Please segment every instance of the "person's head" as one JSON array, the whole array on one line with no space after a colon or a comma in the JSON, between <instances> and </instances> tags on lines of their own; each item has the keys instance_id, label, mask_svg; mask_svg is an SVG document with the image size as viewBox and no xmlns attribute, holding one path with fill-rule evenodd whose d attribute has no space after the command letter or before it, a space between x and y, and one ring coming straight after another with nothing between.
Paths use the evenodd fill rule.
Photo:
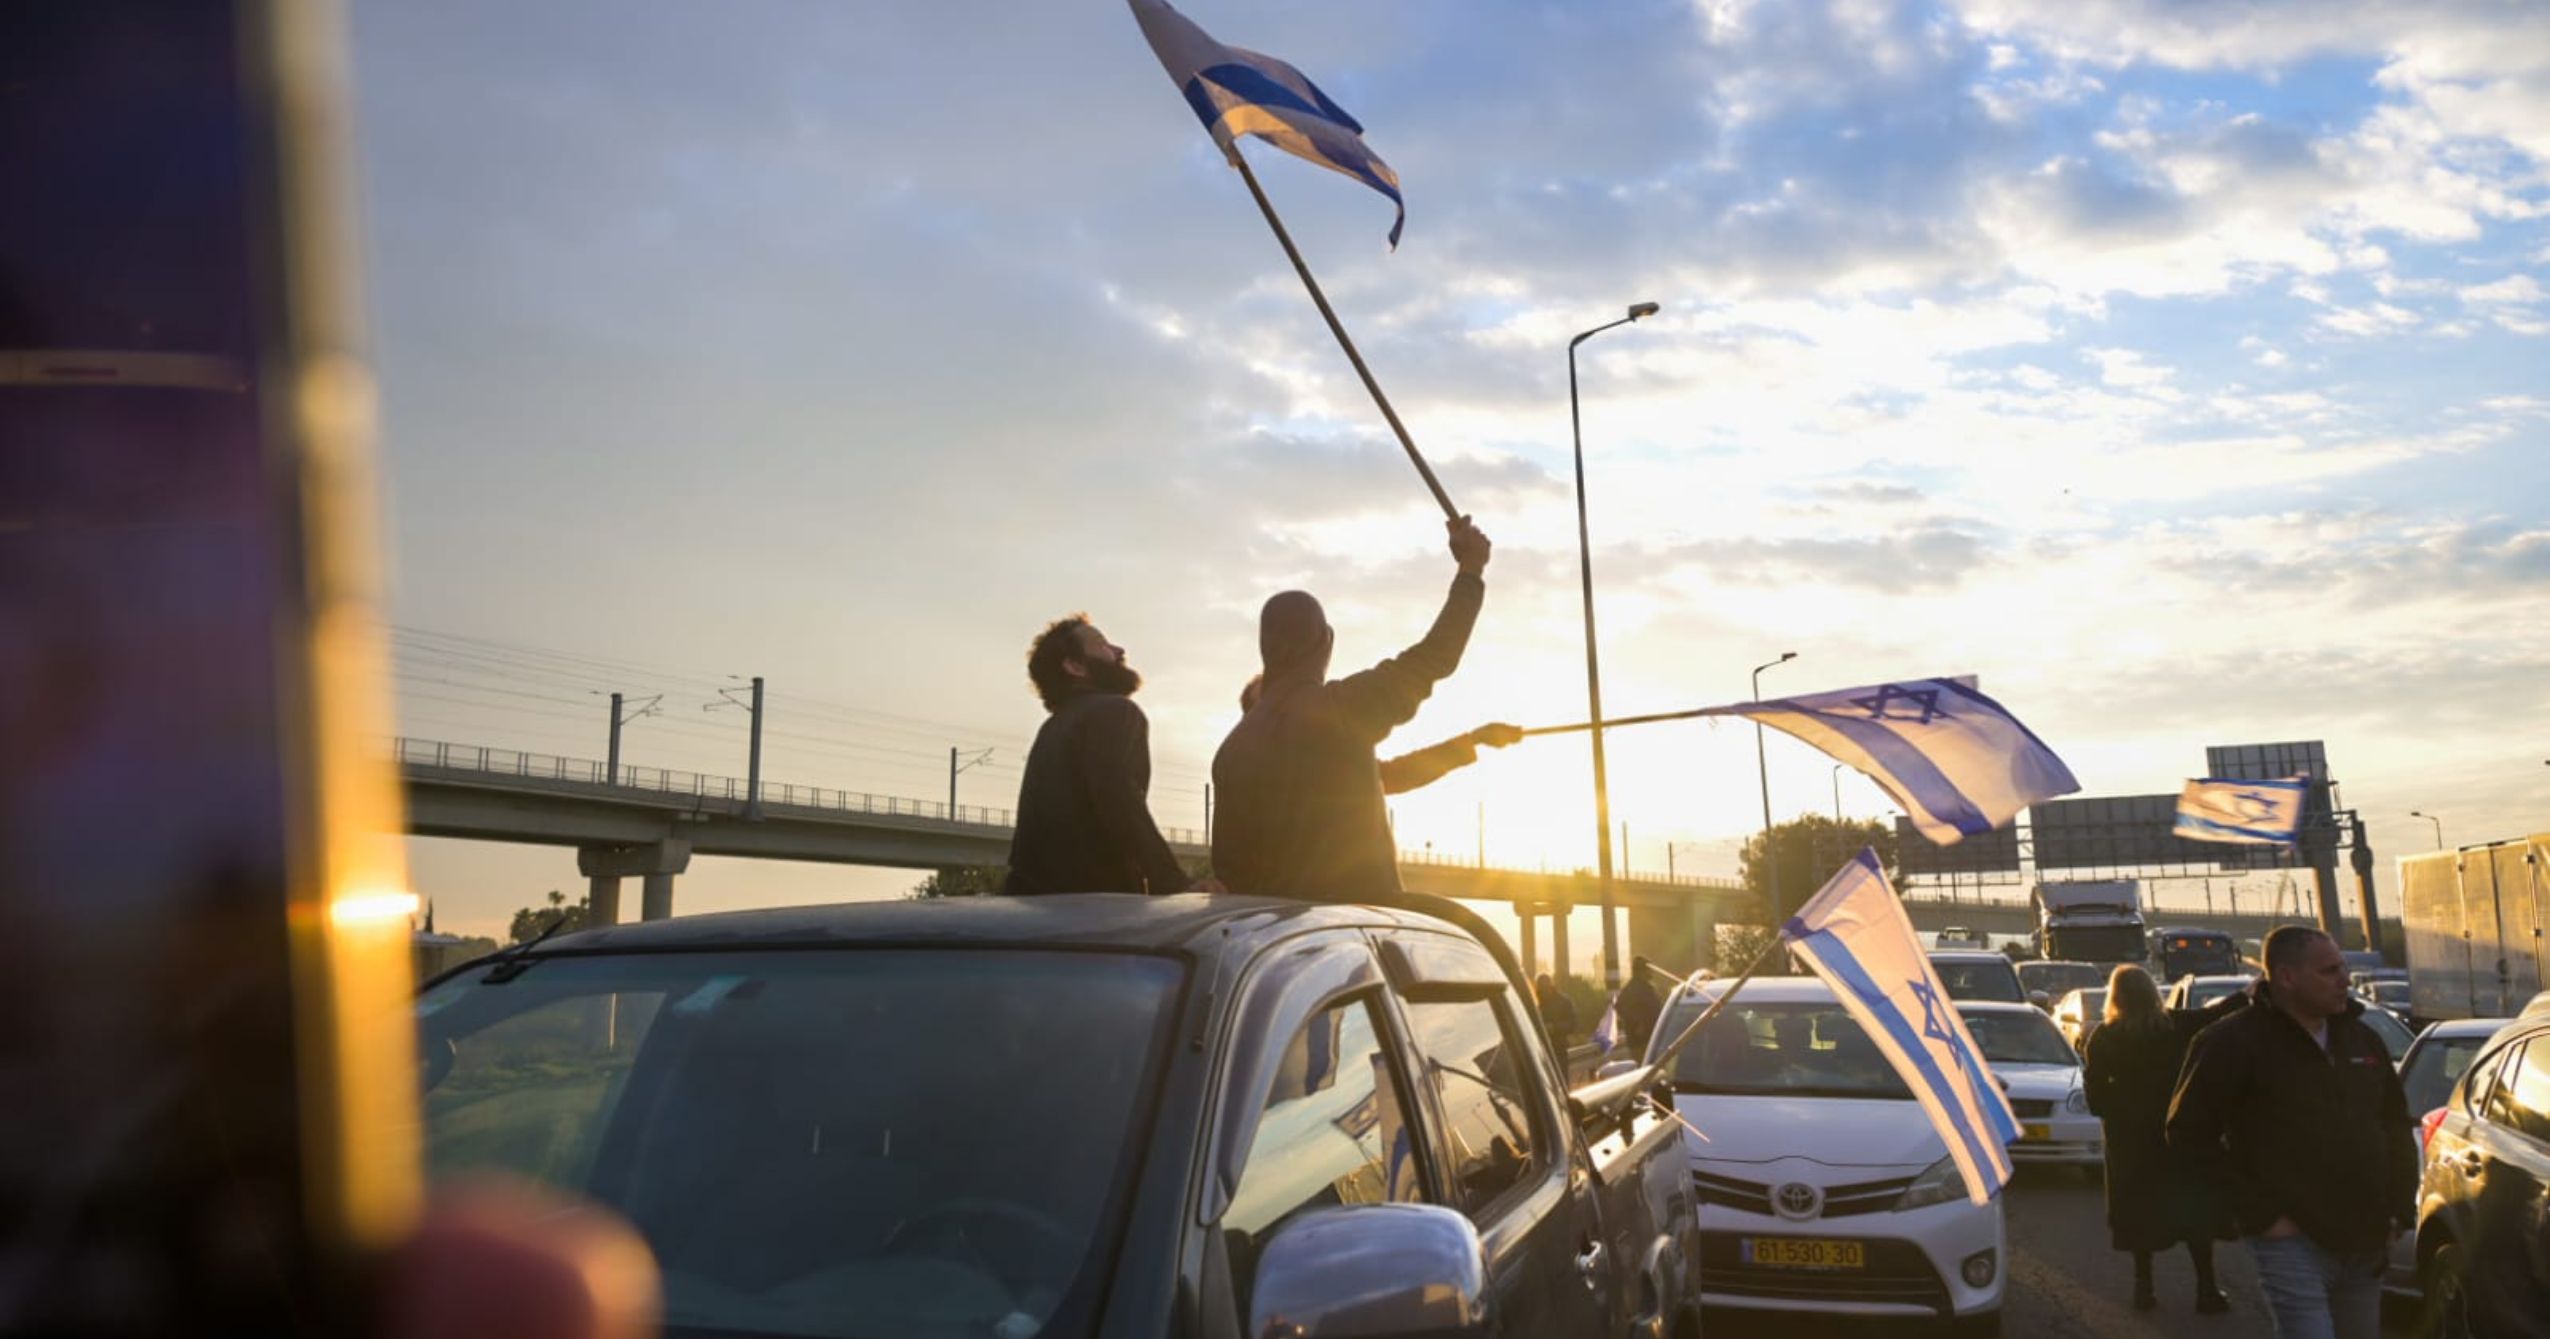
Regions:
<instances>
[{"instance_id":1,"label":"person's head","mask_svg":"<svg viewBox=\"0 0 2550 1339\"><path fill-rule=\"evenodd\" d=\"M1269 598L1261 610L1259 641L1265 679L1299 674L1314 679L1325 679L1333 644L1333 635L1318 599L1303 591L1285 591Z\"/></svg>"},{"instance_id":2,"label":"person's head","mask_svg":"<svg viewBox=\"0 0 2550 1339\"><path fill-rule=\"evenodd\" d=\"M1649 960L1643 956L1634 956L1631 964L1633 979L1643 979L1648 973L1651 965Z\"/></svg>"},{"instance_id":3,"label":"person's head","mask_svg":"<svg viewBox=\"0 0 2550 1339\"><path fill-rule=\"evenodd\" d=\"M1534 979L1534 985L1538 994L1545 998L1551 994L1555 988L1552 976L1545 971L1536 975Z\"/></svg>"},{"instance_id":4,"label":"person's head","mask_svg":"<svg viewBox=\"0 0 2550 1339\"><path fill-rule=\"evenodd\" d=\"M2162 1003L2156 982L2144 968L2133 964L2120 964L2112 972L2108 982L2103 1018L2104 1025L2158 1023L2165 1021Z\"/></svg>"},{"instance_id":5,"label":"person's head","mask_svg":"<svg viewBox=\"0 0 2550 1339\"><path fill-rule=\"evenodd\" d=\"M1112 643L1082 614L1074 614L1051 623L1032 643L1028 661L1028 674L1043 704L1050 712L1082 690L1129 696L1140 688L1142 678L1126 663L1124 649Z\"/></svg>"},{"instance_id":6,"label":"person's head","mask_svg":"<svg viewBox=\"0 0 2550 1339\"><path fill-rule=\"evenodd\" d=\"M2262 949L2269 989L2274 1003L2299 1017L2324 1019L2346 1012L2349 994L2345 961L2335 941L2324 932L2310 926L2284 925L2268 934Z\"/></svg>"}]
</instances>

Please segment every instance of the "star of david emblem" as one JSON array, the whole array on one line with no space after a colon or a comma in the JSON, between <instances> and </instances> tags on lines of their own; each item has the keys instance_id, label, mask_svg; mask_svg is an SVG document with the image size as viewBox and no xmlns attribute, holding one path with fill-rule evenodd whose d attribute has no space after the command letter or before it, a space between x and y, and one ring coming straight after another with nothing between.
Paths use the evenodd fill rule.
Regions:
<instances>
[{"instance_id":1,"label":"star of david emblem","mask_svg":"<svg viewBox=\"0 0 2550 1339\"><path fill-rule=\"evenodd\" d=\"M1922 1031L1926 1038L1943 1042L1952 1041L1954 1036L1947 1029L1939 994L1925 982L1917 982L1910 987L1914 999L1923 1008Z\"/></svg>"},{"instance_id":2,"label":"star of david emblem","mask_svg":"<svg viewBox=\"0 0 2550 1339\"><path fill-rule=\"evenodd\" d=\"M1868 719L1880 721L1901 721L1922 725L1928 725L1947 716L1938 703L1940 694L1938 689L1911 689L1888 683L1872 696L1852 699L1850 704L1868 712ZM1905 704L1905 714L1894 714L1892 710L1897 703Z\"/></svg>"},{"instance_id":3,"label":"star of david emblem","mask_svg":"<svg viewBox=\"0 0 2550 1339\"><path fill-rule=\"evenodd\" d=\"M2273 816L2276 806L2276 798L2259 792L2234 792L2232 797L2243 819L2260 819Z\"/></svg>"}]
</instances>

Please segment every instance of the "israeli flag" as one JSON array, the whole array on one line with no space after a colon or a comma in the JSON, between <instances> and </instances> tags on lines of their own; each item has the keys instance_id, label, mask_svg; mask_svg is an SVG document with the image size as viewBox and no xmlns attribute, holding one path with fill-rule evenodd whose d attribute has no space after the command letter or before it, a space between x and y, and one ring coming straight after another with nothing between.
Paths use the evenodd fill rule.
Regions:
<instances>
[{"instance_id":1,"label":"israeli flag","mask_svg":"<svg viewBox=\"0 0 2550 1339\"><path fill-rule=\"evenodd\" d=\"M1388 239L1395 250L1406 216L1397 174L1362 142L1362 126L1290 64L1262 54L1223 45L1162 0L1128 0L1145 36L1195 113L1227 155L1237 157L1236 139L1250 134L1298 157L1357 179L1392 199L1400 208Z\"/></svg>"},{"instance_id":2,"label":"israeli flag","mask_svg":"<svg viewBox=\"0 0 2550 1339\"><path fill-rule=\"evenodd\" d=\"M2290 844L2296 842L2309 787L2308 778L2298 776L2280 780L2248 781L2208 778L2188 780L2180 798L2174 830L2179 837L2201 841L2242 844Z\"/></svg>"},{"instance_id":3,"label":"israeli flag","mask_svg":"<svg viewBox=\"0 0 2550 1339\"><path fill-rule=\"evenodd\" d=\"M1606 1056L1620 1045L1622 1034L1617 1013L1617 994L1615 994L1592 1032L1590 1040L1598 1049L1599 1054Z\"/></svg>"},{"instance_id":4,"label":"israeli flag","mask_svg":"<svg viewBox=\"0 0 2550 1339\"><path fill-rule=\"evenodd\" d=\"M1866 774L1894 797L1928 840L1944 845L2001 827L2034 802L2078 791L2081 786L2061 759L1999 703L1979 691L1971 678L1935 678L1715 708L1701 714L1747 717L1797 738Z\"/></svg>"},{"instance_id":5,"label":"israeli flag","mask_svg":"<svg viewBox=\"0 0 2550 1339\"><path fill-rule=\"evenodd\" d=\"M1873 850L1864 849L1781 927L1781 938L1832 990L1910 1088L1963 1175L1969 1199L1983 1205L2010 1180L2013 1168L2006 1146L2021 1134L2006 1098L1981 1061L1981 1052L1935 973Z\"/></svg>"}]
</instances>

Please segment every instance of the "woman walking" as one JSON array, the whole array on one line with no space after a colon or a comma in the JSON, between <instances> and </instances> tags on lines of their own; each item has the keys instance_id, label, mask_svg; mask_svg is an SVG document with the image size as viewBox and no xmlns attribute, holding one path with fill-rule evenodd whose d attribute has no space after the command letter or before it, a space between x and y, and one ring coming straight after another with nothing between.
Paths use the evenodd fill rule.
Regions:
<instances>
[{"instance_id":1,"label":"woman walking","mask_svg":"<svg viewBox=\"0 0 2550 1339\"><path fill-rule=\"evenodd\" d=\"M2195 1031L2214 1020L2214 1012L2175 1014L2163 1007L2156 984L2141 966L2119 965L2110 976L2103 1024L2092 1033L2086 1048L2086 1099L2104 1127L2106 1213L2113 1247L2133 1253L2135 1308L2146 1311L2156 1305L2152 1271L2154 1254L2185 1242L2196 1273L2195 1311L2211 1315L2229 1310L2214 1273L2212 1243L2230 1236L2225 1208L2211 1189L2193 1180L2168 1152L2164 1134L2167 1112L2187 1046Z\"/></svg>"}]
</instances>

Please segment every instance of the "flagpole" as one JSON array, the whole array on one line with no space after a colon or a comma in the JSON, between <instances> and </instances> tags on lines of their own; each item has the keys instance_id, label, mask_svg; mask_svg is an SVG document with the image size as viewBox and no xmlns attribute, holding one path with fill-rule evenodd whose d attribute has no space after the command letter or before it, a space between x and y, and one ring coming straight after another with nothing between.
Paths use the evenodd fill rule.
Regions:
<instances>
[{"instance_id":1,"label":"flagpole","mask_svg":"<svg viewBox=\"0 0 2550 1339\"><path fill-rule=\"evenodd\" d=\"M1328 326L1447 519L1459 519L1460 514L1391 405L1330 304L1236 143L1226 146L1227 156L1239 173Z\"/></svg>"},{"instance_id":2,"label":"flagpole","mask_svg":"<svg viewBox=\"0 0 2550 1339\"><path fill-rule=\"evenodd\" d=\"M1621 726L1692 719L1708 716L1734 714L1721 707L1712 707L1681 711L1622 717L1609 717L1600 724L1607 730ZM1559 725L1525 728L1521 733L1527 737L1590 731L1596 723L1588 721Z\"/></svg>"}]
</instances>

